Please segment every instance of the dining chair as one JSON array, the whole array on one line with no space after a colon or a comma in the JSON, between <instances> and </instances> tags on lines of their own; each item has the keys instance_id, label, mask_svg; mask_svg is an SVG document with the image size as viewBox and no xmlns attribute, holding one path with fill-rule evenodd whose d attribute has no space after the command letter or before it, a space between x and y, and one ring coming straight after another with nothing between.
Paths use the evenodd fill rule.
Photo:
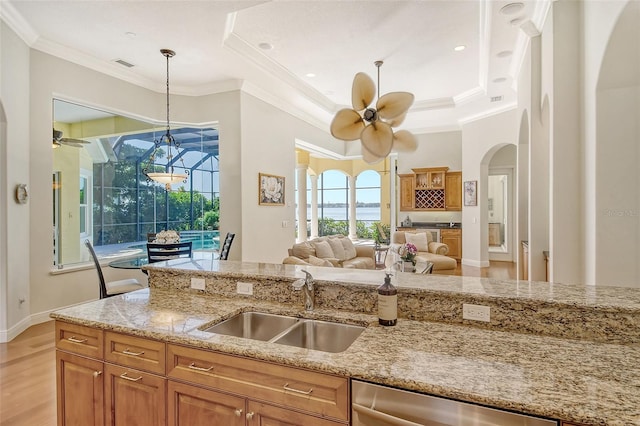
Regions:
<instances>
[{"instance_id":1,"label":"dining chair","mask_svg":"<svg viewBox=\"0 0 640 426\"><path fill-rule=\"evenodd\" d=\"M220 250L219 260L227 260L228 258L230 249L235 236L235 233L227 233L225 237L225 239L222 246Z\"/></svg>"},{"instance_id":2,"label":"dining chair","mask_svg":"<svg viewBox=\"0 0 640 426\"><path fill-rule=\"evenodd\" d=\"M147 255L149 264L153 263L168 260L179 258L192 258L192 241L186 241L188 242L172 243L147 243Z\"/></svg>"},{"instance_id":3,"label":"dining chair","mask_svg":"<svg viewBox=\"0 0 640 426\"><path fill-rule=\"evenodd\" d=\"M106 298L136 290L146 288L146 285L141 283L135 278L106 282L102 270L101 266L91 242L87 239L85 240L85 244L94 262L99 279L100 299Z\"/></svg>"}]
</instances>

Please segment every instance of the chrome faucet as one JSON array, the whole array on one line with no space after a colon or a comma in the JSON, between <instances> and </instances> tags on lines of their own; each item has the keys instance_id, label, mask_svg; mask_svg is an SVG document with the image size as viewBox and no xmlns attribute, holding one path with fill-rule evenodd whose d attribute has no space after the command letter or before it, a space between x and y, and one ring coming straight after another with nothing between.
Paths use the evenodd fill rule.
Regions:
<instances>
[{"instance_id":1,"label":"chrome faucet","mask_svg":"<svg viewBox=\"0 0 640 426\"><path fill-rule=\"evenodd\" d=\"M305 278L296 280L292 284L295 291L303 290L305 299L304 306L306 311L313 311L315 303L314 282L312 275L305 270L301 271L305 273Z\"/></svg>"}]
</instances>

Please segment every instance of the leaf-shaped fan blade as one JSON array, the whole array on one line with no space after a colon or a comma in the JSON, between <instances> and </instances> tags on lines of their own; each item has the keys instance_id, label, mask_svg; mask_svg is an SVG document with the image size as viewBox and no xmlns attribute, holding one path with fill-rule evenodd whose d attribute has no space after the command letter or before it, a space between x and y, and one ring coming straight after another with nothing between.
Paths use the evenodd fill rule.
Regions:
<instances>
[{"instance_id":1,"label":"leaf-shaped fan blade","mask_svg":"<svg viewBox=\"0 0 640 426\"><path fill-rule=\"evenodd\" d=\"M369 164L374 164L379 162L385 158L383 157L379 157L373 154L369 151L368 151L364 145L362 143L361 148L362 156L364 161Z\"/></svg>"},{"instance_id":2,"label":"leaf-shaped fan blade","mask_svg":"<svg viewBox=\"0 0 640 426\"><path fill-rule=\"evenodd\" d=\"M413 134L406 130L401 130L394 133L393 138L393 150L403 152L411 152L416 150L417 146L417 140Z\"/></svg>"},{"instance_id":3,"label":"leaf-shaped fan blade","mask_svg":"<svg viewBox=\"0 0 640 426\"><path fill-rule=\"evenodd\" d=\"M359 113L351 109L342 109L336 114L331 123L330 128L331 133L335 138L346 141L357 140L360 136L365 125L363 120Z\"/></svg>"},{"instance_id":4,"label":"leaf-shaped fan blade","mask_svg":"<svg viewBox=\"0 0 640 426\"><path fill-rule=\"evenodd\" d=\"M64 139L64 138L59 141L60 144L80 148L84 147L87 142L74 139Z\"/></svg>"},{"instance_id":5,"label":"leaf-shaped fan blade","mask_svg":"<svg viewBox=\"0 0 640 426\"><path fill-rule=\"evenodd\" d=\"M360 72L355 75L352 87L352 105L354 110L361 111L371 104L375 95L375 84L371 78L367 74Z\"/></svg>"},{"instance_id":6,"label":"leaf-shaped fan blade","mask_svg":"<svg viewBox=\"0 0 640 426\"><path fill-rule=\"evenodd\" d=\"M381 122L374 122L369 125L362 131L361 138L362 145L373 155L379 157L385 157L390 153L393 142L393 132L391 128L387 123Z\"/></svg>"},{"instance_id":7,"label":"leaf-shaped fan blade","mask_svg":"<svg viewBox=\"0 0 640 426\"><path fill-rule=\"evenodd\" d=\"M376 106L377 112L382 119L389 120L399 116L407 112L407 111L412 104L414 99L414 95L407 92L393 92L384 95L378 99Z\"/></svg>"},{"instance_id":8,"label":"leaf-shaped fan blade","mask_svg":"<svg viewBox=\"0 0 640 426\"><path fill-rule=\"evenodd\" d=\"M405 111L405 113L393 118L394 119L387 120L387 122L390 126L395 127L396 127L403 123L403 122L406 117L407 113Z\"/></svg>"}]
</instances>

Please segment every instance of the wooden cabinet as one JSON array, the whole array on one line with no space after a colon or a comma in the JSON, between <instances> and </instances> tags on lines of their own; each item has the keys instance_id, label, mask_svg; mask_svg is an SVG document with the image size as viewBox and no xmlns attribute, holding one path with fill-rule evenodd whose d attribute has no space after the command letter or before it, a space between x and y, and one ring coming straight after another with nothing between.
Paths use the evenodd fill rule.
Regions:
<instances>
[{"instance_id":1,"label":"wooden cabinet","mask_svg":"<svg viewBox=\"0 0 640 426\"><path fill-rule=\"evenodd\" d=\"M164 425L166 421L166 379L160 376L121 366L105 363L105 424L109 426L151 426Z\"/></svg>"},{"instance_id":2,"label":"wooden cabinet","mask_svg":"<svg viewBox=\"0 0 640 426\"><path fill-rule=\"evenodd\" d=\"M208 426L212 425L245 426L246 402L244 398L169 380L168 385L168 426Z\"/></svg>"},{"instance_id":3,"label":"wooden cabinet","mask_svg":"<svg viewBox=\"0 0 640 426\"><path fill-rule=\"evenodd\" d=\"M259 401L306 412L310 414L334 419L338 421L349 422L349 382L346 378L244 358L170 344L168 348L168 361L167 372L169 378L188 382Z\"/></svg>"},{"instance_id":4,"label":"wooden cabinet","mask_svg":"<svg viewBox=\"0 0 640 426\"><path fill-rule=\"evenodd\" d=\"M447 210L456 211L462 210L462 177L461 172L449 172L447 167L438 167L434 168L418 168L412 169L413 173L409 174L399 174L399 199L400 211L410 211L414 210L421 211Z\"/></svg>"},{"instance_id":5,"label":"wooden cabinet","mask_svg":"<svg viewBox=\"0 0 640 426\"><path fill-rule=\"evenodd\" d=\"M448 256L456 259L457 260L461 260L462 256L462 229L441 229L440 233L440 237L441 243L447 244L449 248Z\"/></svg>"},{"instance_id":6,"label":"wooden cabinet","mask_svg":"<svg viewBox=\"0 0 640 426\"><path fill-rule=\"evenodd\" d=\"M104 384L103 363L98 360L91 359L61 351L56 351L57 409L58 426L87 425L104 426L104 407L103 388Z\"/></svg>"},{"instance_id":7,"label":"wooden cabinet","mask_svg":"<svg viewBox=\"0 0 640 426\"><path fill-rule=\"evenodd\" d=\"M316 417L270 405L249 400L248 405L246 419L247 417L247 426L340 426L344 426L344 424L329 420Z\"/></svg>"},{"instance_id":8,"label":"wooden cabinet","mask_svg":"<svg viewBox=\"0 0 640 426\"><path fill-rule=\"evenodd\" d=\"M161 375L165 375L166 362L165 355L165 344L161 342L151 340L112 332L105 332L105 360L112 363L154 373Z\"/></svg>"},{"instance_id":9,"label":"wooden cabinet","mask_svg":"<svg viewBox=\"0 0 640 426\"><path fill-rule=\"evenodd\" d=\"M459 170L454 172L447 172L445 176L445 206L447 211L462 211L462 174Z\"/></svg>"},{"instance_id":10,"label":"wooden cabinet","mask_svg":"<svg viewBox=\"0 0 640 426\"><path fill-rule=\"evenodd\" d=\"M399 175L400 191L400 206L399 211L410 211L414 209L414 201L415 197L414 190L414 174L408 175Z\"/></svg>"}]
</instances>

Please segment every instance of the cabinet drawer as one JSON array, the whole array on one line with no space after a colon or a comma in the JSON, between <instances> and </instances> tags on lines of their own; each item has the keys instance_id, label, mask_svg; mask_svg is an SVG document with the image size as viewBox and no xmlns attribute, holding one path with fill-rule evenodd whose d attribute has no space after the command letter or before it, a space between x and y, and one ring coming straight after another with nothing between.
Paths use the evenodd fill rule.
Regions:
<instances>
[{"instance_id":1,"label":"cabinet drawer","mask_svg":"<svg viewBox=\"0 0 640 426\"><path fill-rule=\"evenodd\" d=\"M187 381L249 397L254 400L264 401L287 407L303 410L317 415L346 421L349 417L348 403L349 381L345 378L233 356L174 345L167 345L168 377Z\"/></svg>"},{"instance_id":2,"label":"cabinet drawer","mask_svg":"<svg viewBox=\"0 0 640 426\"><path fill-rule=\"evenodd\" d=\"M103 359L103 334L102 330L95 329L79 325L56 321L55 325L56 339L56 348L66 351L86 356L97 359Z\"/></svg>"},{"instance_id":3,"label":"cabinet drawer","mask_svg":"<svg viewBox=\"0 0 640 426\"><path fill-rule=\"evenodd\" d=\"M120 334L112 332L106 332L105 337L105 360L117 364L164 375L166 363L165 344L161 342L143 338Z\"/></svg>"}]
</instances>

